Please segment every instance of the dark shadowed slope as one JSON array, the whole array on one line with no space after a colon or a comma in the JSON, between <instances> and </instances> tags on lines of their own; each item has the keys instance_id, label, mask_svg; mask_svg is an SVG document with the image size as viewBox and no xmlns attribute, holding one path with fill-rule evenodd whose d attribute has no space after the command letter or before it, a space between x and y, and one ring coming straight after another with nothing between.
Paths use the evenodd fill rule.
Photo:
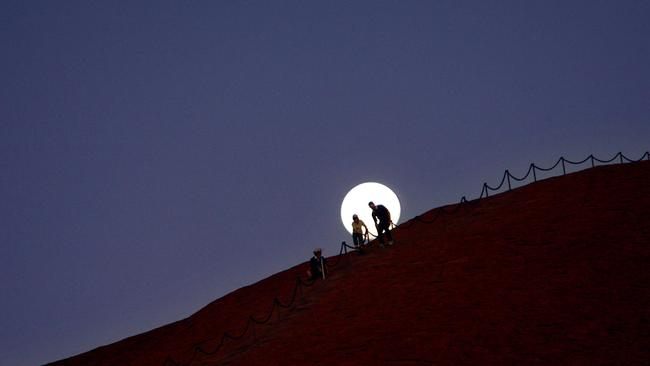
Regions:
<instances>
[{"instance_id":1,"label":"dark shadowed slope","mask_svg":"<svg viewBox=\"0 0 650 366\"><path fill-rule=\"evenodd\" d=\"M199 355L191 365L334 365L527 364L648 364L650 356L650 162L639 163L605 166L539 182L459 208L455 213L442 216L431 225L413 220L396 229L398 244L388 249L370 249L366 255L347 254L336 267L329 279L304 290L304 297L292 309L275 312L269 324L258 326L241 340L229 342L213 356ZM191 358L194 345L199 343L208 350L215 347L224 331L240 333L249 315L265 316L275 296L289 297L297 275L305 272L305 263L223 297L186 319L55 364L64 365L162 365L168 355L183 365ZM424 222L436 215L435 209L419 217Z\"/></svg>"}]
</instances>

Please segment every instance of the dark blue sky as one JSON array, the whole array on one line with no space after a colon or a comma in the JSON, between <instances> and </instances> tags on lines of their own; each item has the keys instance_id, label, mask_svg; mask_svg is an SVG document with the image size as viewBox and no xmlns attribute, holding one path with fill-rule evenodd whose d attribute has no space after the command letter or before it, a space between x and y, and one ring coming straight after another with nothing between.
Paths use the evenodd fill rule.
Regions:
<instances>
[{"instance_id":1,"label":"dark blue sky","mask_svg":"<svg viewBox=\"0 0 650 366\"><path fill-rule=\"evenodd\" d=\"M607 158L620 150L635 158L648 149L650 98L650 4L646 1L452 1L264 2L188 1L169 2L3 1L0 5L0 223L0 364L27 365L56 360L183 318L230 291L306 260L314 246L321 246L329 256L348 235L338 219L341 200L352 186L370 180L392 186L403 203L403 220L466 195L477 196L485 179L494 184L506 167L516 174L525 172L530 161L549 166L561 155L578 160L592 153Z\"/></svg>"}]
</instances>

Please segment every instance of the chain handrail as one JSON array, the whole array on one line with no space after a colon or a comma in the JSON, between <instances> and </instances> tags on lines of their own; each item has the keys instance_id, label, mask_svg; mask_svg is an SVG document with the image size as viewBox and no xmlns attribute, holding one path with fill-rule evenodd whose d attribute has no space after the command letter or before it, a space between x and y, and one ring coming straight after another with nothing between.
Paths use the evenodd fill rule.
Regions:
<instances>
[{"instance_id":1,"label":"chain handrail","mask_svg":"<svg viewBox=\"0 0 650 366\"><path fill-rule=\"evenodd\" d=\"M478 203L481 199L489 197L489 191L498 191L506 182L508 186L508 191L512 190L511 178L519 182L526 180L532 172L534 182L538 181L536 171L551 171L561 164L563 169L562 175L566 175L566 164L577 165L590 161L592 168L596 166L596 162L604 164L610 163L618 158L621 164L641 161L645 159L650 160L650 151L646 151L639 159L629 159L621 151L608 160L597 159L593 154L580 161L574 161L560 157L551 168L543 168L533 163L530 164L528 170L524 176L520 178L513 175L506 169L498 185L493 187L484 182L480 194L475 200L469 200L463 195L458 203L450 212L443 206L436 208L433 219L427 220L423 219L421 214L399 225L391 224L392 229L399 227L404 228L409 227L416 222L427 224L432 224L442 215L455 213L462 208ZM299 291L303 298L302 287L311 287L316 281L305 282L297 276L290 300L285 304L276 297L272 300L272 305L267 315L263 319L258 319L251 315L247 318L246 324L240 334L235 336L227 332L222 333L219 344L213 350L206 350L201 345L218 338L210 338L194 344L193 353L190 359L184 363L179 363L170 356L166 357L163 366L190 366L199 354L204 355L214 355L222 348L227 340L235 340L242 339L250 330L254 332L254 326L269 323L276 308L290 309L295 303ZM327 266L336 267L349 250L358 252L359 248L351 246L343 241L336 261ZM377 236L367 231L367 235L377 238Z\"/></svg>"},{"instance_id":2,"label":"chain handrail","mask_svg":"<svg viewBox=\"0 0 650 366\"><path fill-rule=\"evenodd\" d=\"M577 165L583 164L590 160L592 168L596 166L596 162L605 164L613 162L618 158L620 164L638 162L645 159L650 161L650 151L646 151L639 159L630 159L621 152L616 153L613 157L607 160L603 160L596 158L593 154L580 161L574 161L561 157L549 168L544 168L532 163L529 166L528 170L524 176L520 178L511 174L509 170L505 170L500 182L496 187L492 187L487 183L483 183L481 192L477 198L473 200L468 200L464 195L450 213L444 206L438 207L435 211L433 218L426 220L422 218L422 215L418 215L398 226L404 228L409 227L416 222L427 224L431 224L444 214L454 213L464 206L477 203L482 199L488 197L490 191L496 191L500 190L504 183L508 183L508 191L512 190L511 179L520 182L526 180L532 172L534 182L538 182L537 174L537 170L544 171L551 171L558 167L558 165L562 165L563 169L562 175L566 175L566 164Z\"/></svg>"},{"instance_id":3,"label":"chain handrail","mask_svg":"<svg viewBox=\"0 0 650 366\"><path fill-rule=\"evenodd\" d=\"M218 337L206 339L194 344L193 348L192 355L185 363L181 363L168 355L163 364L165 366L169 365L176 366L190 366L199 354L207 356L216 354L225 344L229 340L238 340L244 338L250 330L254 332L254 326L268 323L272 318L273 314L277 308L282 308L287 309L293 307L296 301L299 291L301 297L304 298L302 291L302 287L309 287L313 285L315 281L304 282L300 277L296 277L296 281L290 299L287 303L283 303L279 298L275 297L272 302L272 305L265 317L258 319L251 315L247 318L246 323L242 331L237 336L227 332L222 333L220 340L217 346L211 350L203 348L202 345L211 341L218 339Z\"/></svg>"},{"instance_id":4,"label":"chain handrail","mask_svg":"<svg viewBox=\"0 0 650 366\"><path fill-rule=\"evenodd\" d=\"M199 355L211 356L217 353L224 346L226 341L231 340L238 340L244 338L250 330L254 332L254 326L268 323L272 318L274 311L278 308L290 309L295 304L299 291L301 298L305 299L302 291L302 287L310 287L317 281L304 281L298 276L295 283L290 300L286 303L284 303L276 297L272 300L272 305L267 314L264 318L258 319L251 315L247 318L245 326L239 335L233 335L228 332L223 332L217 346L211 350L204 349L201 345L217 339L219 337L209 338L194 344L191 357L184 363L180 363L168 355L164 361L163 366L190 366ZM352 251L358 251L358 249L342 241L337 261L328 265L328 267L334 267L338 265L343 257L348 253L348 248Z\"/></svg>"}]
</instances>

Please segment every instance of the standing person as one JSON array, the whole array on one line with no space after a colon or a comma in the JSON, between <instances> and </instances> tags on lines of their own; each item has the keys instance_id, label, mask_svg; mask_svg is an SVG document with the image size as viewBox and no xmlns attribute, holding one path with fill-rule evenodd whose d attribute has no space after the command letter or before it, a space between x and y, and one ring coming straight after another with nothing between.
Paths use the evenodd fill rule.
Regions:
<instances>
[{"instance_id":1,"label":"standing person","mask_svg":"<svg viewBox=\"0 0 650 366\"><path fill-rule=\"evenodd\" d=\"M371 200L368 204L372 211L372 217L375 224L380 245L382 248L384 245L384 231L388 241L388 245L393 245L393 239L390 230L391 219L389 210L382 205L375 205Z\"/></svg>"},{"instance_id":2,"label":"standing person","mask_svg":"<svg viewBox=\"0 0 650 366\"><path fill-rule=\"evenodd\" d=\"M328 272L327 267L327 263L326 258L322 256L322 252L321 248L316 248L313 252L314 256L310 260L310 268L307 273L309 280L315 280L320 278L324 279Z\"/></svg>"},{"instance_id":3,"label":"standing person","mask_svg":"<svg viewBox=\"0 0 650 366\"><path fill-rule=\"evenodd\" d=\"M362 246L365 242L365 236L367 235L368 229L363 221L359 219L357 214L354 214L353 217L352 228L352 232L353 242L355 247ZM364 229L365 227L365 233Z\"/></svg>"}]
</instances>

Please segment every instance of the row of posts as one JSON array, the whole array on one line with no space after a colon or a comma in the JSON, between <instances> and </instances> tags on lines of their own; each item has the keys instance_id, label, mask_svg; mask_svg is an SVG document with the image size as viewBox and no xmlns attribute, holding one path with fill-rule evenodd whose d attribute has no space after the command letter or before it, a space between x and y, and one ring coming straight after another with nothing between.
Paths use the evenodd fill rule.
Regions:
<instances>
[{"instance_id":1,"label":"row of posts","mask_svg":"<svg viewBox=\"0 0 650 366\"><path fill-rule=\"evenodd\" d=\"M512 190L511 179L511 175L507 169L504 174L505 174L508 185L508 190ZM536 172L537 166L533 163L531 163L529 170L532 169L533 177L535 182L537 181ZM563 157L558 160L560 160L562 167L563 175L566 175L566 164L567 160ZM481 197L483 196L483 192L485 192L485 196L488 197L490 188L488 187L487 183L484 183L482 192L481 193ZM620 151L611 161L615 159L617 155L621 164L625 163L623 155ZM590 160L592 169L595 166L595 158L592 154L587 158ZM646 152L641 158L642 161L644 157L650 160L650 152ZM586 159L581 162L576 164L582 163L588 159Z\"/></svg>"}]
</instances>

